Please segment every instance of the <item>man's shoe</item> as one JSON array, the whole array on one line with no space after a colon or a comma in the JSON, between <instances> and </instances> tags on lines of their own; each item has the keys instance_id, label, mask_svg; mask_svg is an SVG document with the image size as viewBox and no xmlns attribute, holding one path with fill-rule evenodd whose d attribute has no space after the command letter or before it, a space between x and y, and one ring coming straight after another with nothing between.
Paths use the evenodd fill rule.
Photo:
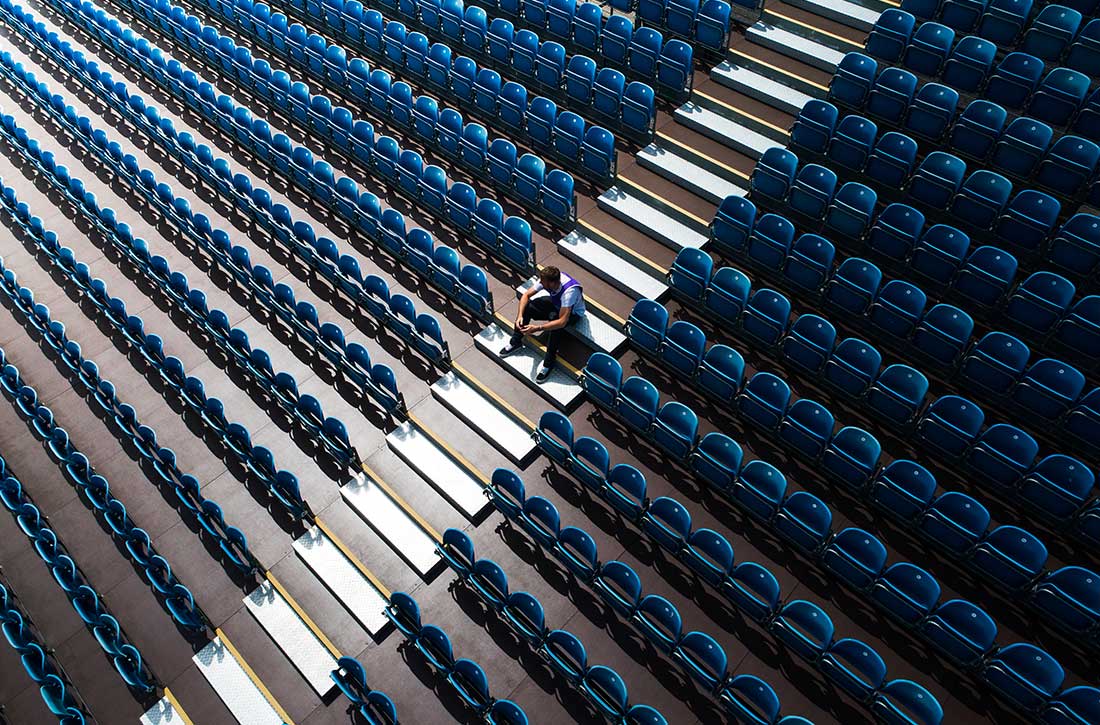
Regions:
<instances>
[{"instance_id":1,"label":"man's shoe","mask_svg":"<svg viewBox=\"0 0 1100 725\"><path fill-rule=\"evenodd\" d=\"M522 343L512 343L510 340L498 353L500 357L506 357L518 351L522 348Z\"/></svg>"},{"instance_id":2,"label":"man's shoe","mask_svg":"<svg viewBox=\"0 0 1100 725\"><path fill-rule=\"evenodd\" d=\"M546 363L542 363L538 369L536 375L536 381L540 383L545 382L551 374L552 367L546 365Z\"/></svg>"}]
</instances>

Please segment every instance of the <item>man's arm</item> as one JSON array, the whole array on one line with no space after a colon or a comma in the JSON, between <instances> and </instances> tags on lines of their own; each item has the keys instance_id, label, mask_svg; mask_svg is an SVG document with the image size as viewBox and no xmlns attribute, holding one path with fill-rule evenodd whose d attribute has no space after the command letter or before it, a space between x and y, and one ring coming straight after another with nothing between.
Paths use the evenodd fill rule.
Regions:
<instances>
[{"instance_id":1,"label":"man's arm","mask_svg":"<svg viewBox=\"0 0 1100 725\"><path fill-rule=\"evenodd\" d=\"M572 308L563 306L560 311L559 315L557 319L532 326L535 331L549 331L557 329L564 328L568 323Z\"/></svg>"},{"instance_id":2,"label":"man's arm","mask_svg":"<svg viewBox=\"0 0 1100 725\"><path fill-rule=\"evenodd\" d=\"M526 331L522 322L523 314L530 299L533 294L533 290L538 286L536 285L529 288L523 292L519 300L517 315L515 322L515 328L522 332L527 332Z\"/></svg>"}]
</instances>

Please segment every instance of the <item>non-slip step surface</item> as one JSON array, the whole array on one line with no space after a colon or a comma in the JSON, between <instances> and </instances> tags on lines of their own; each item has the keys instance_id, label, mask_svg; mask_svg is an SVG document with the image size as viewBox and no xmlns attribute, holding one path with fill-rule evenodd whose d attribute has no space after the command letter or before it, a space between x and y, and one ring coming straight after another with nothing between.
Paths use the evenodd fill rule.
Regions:
<instances>
[{"instance_id":1,"label":"non-slip step surface","mask_svg":"<svg viewBox=\"0 0 1100 725\"><path fill-rule=\"evenodd\" d=\"M189 725L189 721L178 707L171 695L166 691L165 695L146 711L140 719L141 725Z\"/></svg>"},{"instance_id":2,"label":"non-slip step surface","mask_svg":"<svg viewBox=\"0 0 1100 725\"><path fill-rule=\"evenodd\" d=\"M491 323L475 339L477 346L515 376L521 379L546 399L564 411L571 410L583 393L576 379L564 370L560 362L555 367L545 381L539 382L534 378L542 361L541 353L526 343L520 350L506 357L501 357L499 351L505 346L511 334L495 323Z\"/></svg>"},{"instance_id":3,"label":"non-slip step surface","mask_svg":"<svg viewBox=\"0 0 1100 725\"><path fill-rule=\"evenodd\" d=\"M604 192L597 200L601 208L676 251L685 248L699 248L709 240L706 236L692 229L646 201L626 191L621 186L615 186ZM693 163L677 157L668 162L677 174L690 173L690 168L698 168Z\"/></svg>"},{"instance_id":4,"label":"non-slip step surface","mask_svg":"<svg viewBox=\"0 0 1100 725\"><path fill-rule=\"evenodd\" d=\"M591 348L611 354L616 354L628 341L618 322L613 323L603 318L595 305L589 304L584 317L574 321L566 328L568 332L580 339ZM537 277L533 277L524 281L516 290L518 296L535 284ZM540 291L535 297L548 295L545 291Z\"/></svg>"},{"instance_id":5,"label":"non-slip step surface","mask_svg":"<svg viewBox=\"0 0 1100 725\"><path fill-rule=\"evenodd\" d=\"M729 61L724 61L711 69L711 76L718 82L751 97L768 104L791 115L797 115L809 100L814 97L743 66Z\"/></svg>"},{"instance_id":6,"label":"non-slip step surface","mask_svg":"<svg viewBox=\"0 0 1100 725\"><path fill-rule=\"evenodd\" d=\"M250 612L318 695L324 697L336 685L329 675L336 666L336 658L273 584L266 579L243 600Z\"/></svg>"},{"instance_id":7,"label":"non-slip step surface","mask_svg":"<svg viewBox=\"0 0 1100 725\"><path fill-rule=\"evenodd\" d=\"M282 725L286 720L255 682L227 645L217 636L192 658L200 671L240 725Z\"/></svg>"},{"instance_id":8,"label":"non-slip step surface","mask_svg":"<svg viewBox=\"0 0 1100 725\"><path fill-rule=\"evenodd\" d=\"M881 14L881 11L847 0L784 0L790 4L816 14L822 17L830 19L856 29L869 32Z\"/></svg>"},{"instance_id":9,"label":"non-slip step surface","mask_svg":"<svg viewBox=\"0 0 1100 725\"><path fill-rule=\"evenodd\" d=\"M439 561L435 548L436 540L416 519L406 503L364 471L359 471L340 488L341 496L380 537L420 575L425 577Z\"/></svg>"},{"instance_id":10,"label":"non-slip step surface","mask_svg":"<svg viewBox=\"0 0 1100 725\"><path fill-rule=\"evenodd\" d=\"M387 603L387 599L341 549L315 524L294 542L293 547L298 556L366 630L373 636L383 629L388 621L383 613Z\"/></svg>"},{"instance_id":11,"label":"non-slip step surface","mask_svg":"<svg viewBox=\"0 0 1100 725\"><path fill-rule=\"evenodd\" d=\"M746 37L753 42L825 71L833 72L843 57L843 53L812 39L786 29L775 26L762 21L759 21L746 30Z\"/></svg>"},{"instance_id":12,"label":"non-slip step surface","mask_svg":"<svg viewBox=\"0 0 1100 725\"><path fill-rule=\"evenodd\" d=\"M535 453L536 447L529 428L521 424L473 385L451 370L431 386L432 394L454 413L472 427L515 462L521 465Z\"/></svg>"},{"instance_id":13,"label":"non-slip step surface","mask_svg":"<svg viewBox=\"0 0 1100 725\"><path fill-rule=\"evenodd\" d=\"M743 196L747 193L744 188L683 157L666 147L655 143L639 151L636 157L639 164L654 171L674 183L697 194L715 204L720 204L722 200L731 195ZM696 234L692 229L691 234Z\"/></svg>"},{"instance_id":14,"label":"non-slip step surface","mask_svg":"<svg viewBox=\"0 0 1100 725\"><path fill-rule=\"evenodd\" d=\"M411 422L404 422L386 437L387 444L426 481L468 518L474 519L490 504L485 497L482 482L441 449L432 438Z\"/></svg>"},{"instance_id":15,"label":"non-slip step surface","mask_svg":"<svg viewBox=\"0 0 1100 725\"><path fill-rule=\"evenodd\" d=\"M558 247L562 254L581 264L594 273L636 299L645 298L656 299L665 293L668 288L663 279L653 275L629 261L599 241L587 235L574 231L558 241Z\"/></svg>"},{"instance_id":16,"label":"non-slip step surface","mask_svg":"<svg viewBox=\"0 0 1100 725\"><path fill-rule=\"evenodd\" d=\"M729 147L753 159L759 159L768 148L785 144L752 129L722 113L694 102L689 101L675 111L674 116L678 122Z\"/></svg>"}]
</instances>

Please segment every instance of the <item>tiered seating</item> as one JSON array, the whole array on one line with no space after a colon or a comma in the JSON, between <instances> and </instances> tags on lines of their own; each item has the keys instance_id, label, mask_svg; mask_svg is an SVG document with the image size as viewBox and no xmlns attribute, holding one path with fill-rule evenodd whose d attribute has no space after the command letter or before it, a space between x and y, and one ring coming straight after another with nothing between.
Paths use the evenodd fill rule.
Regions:
<instances>
[{"instance_id":1,"label":"tiered seating","mask_svg":"<svg viewBox=\"0 0 1100 725\"><path fill-rule=\"evenodd\" d=\"M39 692L45 704L62 725L83 725L89 718L86 707L65 673L56 662L43 642L43 638L6 582L0 581L0 620L6 640L19 655L24 670L33 682L39 686Z\"/></svg>"},{"instance_id":2,"label":"tiered seating","mask_svg":"<svg viewBox=\"0 0 1100 725\"><path fill-rule=\"evenodd\" d=\"M913 107L920 106L927 124L945 128L954 115L958 101L958 91L931 81L918 88L918 78L907 70L891 66L879 71L878 64L865 54L852 52L842 58L829 85L828 100L874 116L899 126ZM1018 55L1006 57L999 71L992 76L984 94L985 100L1003 107L1014 109L1051 126L1073 132L1100 142L1100 92L1089 93L1089 76L1059 67L1042 78L1021 79L1022 68L1016 68Z\"/></svg>"},{"instance_id":3,"label":"tiered seating","mask_svg":"<svg viewBox=\"0 0 1100 725\"><path fill-rule=\"evenodd\" d=\"M376 725L396 725L398 721L396 706L386 693L368 687L365 671L361 663L353 657L344 656L337 661L337 668L330 673L331 678L342 692L352 703L352 707L367 722Z\"/></svg>"},{"instance_id":4,"label":"tiered seating","mask_svg":"<svg viewBox=\"0 0 1100 725\"><path fill-rule=\"evenodd\" d=\"M908 713L920 725L938 725L944 716L936 699L918 684L900 680L886 682L886 667L873 648L855 639L832 640L833 628L827 614L812 631L824 636L816 652L807 652L807 638L786 615L804 607L825 614L817 605L804 601L781 606L782 594L774 574L754 561L735 564L732 545L719 532L704 528L692 531L689 513L677 500L663 496L650 502L645 496L645 478L627 463L608 469L606 449L594 438L573 439L571 423L565 417L551 411L543 415L538 432L540 448L629 519L657 544L685 562L696 574L730 600L742 613L771 632L778 642L818 667L831 681L873 712ZM490 492L497 507L563 562L577 578L589 586L663 653L714 696L737 722L797 722L792 715L780 720L781 701L769 684L752 675L730 676L724 649L708 634L697 631L684 633L680 614L668 600L655 594L643 595L641 581L636 572L622 561L600 562L593 538L577 527L560 528L558 511L543 497L525 495L523 483L515 473L498 468ZM449 535L456 559L473 552L472 544L457 531ZM853 650L865 659L852 658Z\"/></svg>"},{"instance_id":5,"label":"tiered seating","mask_svg":"<svg viewBox=\"0 0 1100 725\"><path fill-rule=\"evenodd\" d=\"M34 548L88 629L92 631L105 654L128 686L139 692L151 692L158 684L144 663L139 650L134 646L116 618L112 616L104 604L98 591L92 587L54 531L44 519L38 508L24 491L22 481L0 456L0 501L15 518L21 530L35 544Z\"/></svg>"},{"instance_id":6,"label":"tiered seating","mask_svg":"<svg viewBox=\"0 0 1100 725\"><path fill-rule=\"evenodd\" d=\"M120 549L141 572L178 625L188 631L201 632L208 628L207 619L195 602L191 591L176 578L168 561L156 551L147 532L131 521L122 502L111 493L106 479L95 472L88 460L71 441L68 432L55 424L52 410L39 403L37 391L23 382L19 369L7 362L0 371L0 389L38 437L43 441L50 456L62 467L71 483L92 505L116 538ZM151 429L138 423L132 408L119 410L113 404L107 412L114 413L117 426L131 439L142 455L165 465L174 460L174 455L159 456L160 449L150 438ZM35 314L33 296L19 288L13 293L7 281L15 276L5 269L4 280L5 291L20 301L17 308L31 320L47 329L51 321ZM0 362L5 359L0 347Z\"/></svg>"},{"instance_id":7,"label":"tiered seating","mask_svg":"<svg viewBox=\"0 0 1100 725\"><path fill-rule=\"evenodd\" d=\"M510 160L512 167L490 174L488 134L482 125L464 122L461 113L451 107L440 110L438 100L426 95L413 97L411 87L355 57L349 62L341 46L327 46L321 36L310 36L319 43L299 42L288 31L285 37L273 38L268 46L294 66L323 83L354 105L367 104L377 117L415 135L431 149L458 162L528 208L568 227L573 217L573 176L558 169L551 171L555 182L545 181L564 199L556 200L534 198L512 178L516 170L514 145ZM464 68L469 74L460 76L461 66L450 67L449 54L437 61L426 55L414 67L424 84L476 110L489 111L492 123L515 122L531 134L532 146L602 184L614 176L615 152L614 136L601 126L586 127L582 118L571 112L558 113L553 102L540 104L529 120L525 101L498 114L492 93L477 87L477 66ZM304 84L291 85L285 73L277 79L268 62L253 60L249 51L209 26L175 17L167 4L163 9L135 3L131 9L181 42L190 45L203 60L239 77L243 68L248 76L243 82L262 96L273 96L277 107L286 91L291 118L308 129L333 124L331 131L347 134L355 122L343 113L337 114L328 97L312 95ZM509 159L502 155L495 161L506 166ZM539 157L531 155L532 162L546 163ZM279 87L257 88L270 85L278 79Z\"/></svg>"},{"instance_id":8,"label":"tiered seating","mask_svg":"<svg viewBox=\"0 0 1100 725\"><path fill-rule=\"evenodd\" d=\"M658 27L671 34L685 39L709 54L724 57L728 47L731 16L733 8L723 0L641 0L613 0L612 4L617 6L628 5L627 10L635 12L639 23L649 27ZM758 0L737 0L738 19L743 21L760 12L764 4Z\"/></svg>"},{"instance_id":9,"label":"tiered seating","mask_svg":"<svg viewBox=\"0 0 1100 725\"><path fill-rule=\"evenodd\" d=\"M467 707L478 717L493 725L525 725L528 721L526 714L519 706L509 700L495 698L491 695L488 680L481 666L471 659L455 658L451 641L445 631L438 626L421 624L419 606L412 597L402 592L397 592L391 595L385 614L396 626L410 644L414 646L436 673L446 680Z\"/></svg>"},{"instance_id":10,"label":"tiered seating","mask_svg":"<svg viewBox=\"0 0 1100 725\"><path fill-rule=\"evenodd\" d=\"M941 587L930 573L906 561L887 566L887 549L872 533L854 527L832 532L832 512L826 503L803 490L787 495L785 478L751 462L741 467L740 446L720 433L712 433L698 442L692 435L687 466L705 481L837 579L901 621L952 662L979 675L994 694L1011 704L1038 711L1058 693L1065 674L1052 655L1028 643L996 646L997 625L983 609L965 599L940 602ZM1060 625L1079 634L1078 626L1094 627L1100 608L1078 605L1100 597L1096 574L1072 566L1044 573L1041 560L1028 577L1027 568L1034 565L1037 539L1014 526L1003 526L988 532L989 519L985 509L963 493L947 492L927 506L918 507L918 515L911 519L913 531L992 581L1016 587L1017 595ZM623 383L597 353L586 367L582 380L593 402L661 447L662 436L655 422L657 393L650 382L636 376ZM654 528L681 552L692 532L686 508L671 499L646 500L644 482L635 484L632 496L637 502L637 521L657 520L661 526ZM866 442L867 433L847 427L832 440L837 471L855 470L859 445ZM754 392L742 394L748 408L759 411L763 429L773 431L785 417L785 406L768 411L768 401ZM904 478L917 470L911 462L899 461L881 473L896 500L905 499ZM810 620L799 624L816 632ZM681 461L678 448L670 454Z\"/></svg>"},{"instance_id":11,"label":"tiered seating","mask_svg":"<svg viewBox=\"0 0 1100 725\"><path fill-rule=\"evenodd\" d=\"M995 0L991 2L966 2L962 0L903 0L900 10L923 20L935 20L956 31L964 33L974 31L981 37L1011 49L1024 34L1024 43L1041 44L1043 39L1050 36L1060 37L1068 42L1073 36L1083 16L1097 12L1096 0L1068 0L1061 4L1034 3L1030 0L1010 2Z\"/></svg>"}]
</instances>

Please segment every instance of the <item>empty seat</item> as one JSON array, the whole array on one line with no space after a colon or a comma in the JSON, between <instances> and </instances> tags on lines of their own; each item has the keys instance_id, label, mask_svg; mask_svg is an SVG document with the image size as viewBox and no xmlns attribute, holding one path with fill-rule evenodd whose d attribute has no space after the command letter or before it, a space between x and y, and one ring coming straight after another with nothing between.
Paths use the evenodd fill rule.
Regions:
<instances>
[{"instance_id":1,"label":"empty seat","mask_svg":"<svg viewBox=\"0 0 1100 725\"><path fill-rule=\"evenodd\" d=\"M788 410L779 427L780 438L805 456L815 460L823 453L832 436L835 423L834 417L825 406L810 399L802 399L795 402Z\"/></svg>"},{"instance_id":2,"label":"empty seat","mask_svg":"<svg viewBox=\"0 0 1100 725\"><path fill-rule=\"evenodd\" d=\"M939 605L918 627L924 638L940 652L961 666L971 668L978 666L994 650L997 633L997 627L992 618L983 610L967 600L953 599Z\"/></svg>"},{"instance_id":3,"label":"empty seat","mask_svg":"<svg viewBox=\"0 0 1100 725\"><path fill-rule=\"evenodd\" d=\"M1042 61L1027 53L1016 52L1006 55L997 66L987 82L985 93L988 100L1008 108L1018 109L1024 107L1038 86L1044 69Z\"/></svg>"},{"instance_id":4,"label":"empty seat","mask_svg":"<svg viewBox=\"0 0 1100 725\"><path fill-rule=\"evenodd\" d=\"M935 22L926 22L918 26L911 38L904 57L904 66L915 72L929 76L937 76L947 58L955 39L955 30Z\"/></svg>"},{"instance_id":5,"label":"empty seat","mask_svg":"<svg viewBox=\"0 0 1100 725\"><path fill-rule=\"evenodd\" d=\"M1023 430L1007 424L997 424L986 430L970 450L968 459L975 473L990 483L1003 488L1012 487L1031 466L1035 460L1038 450L1038 443Z\"/></svg>"},{"instance_id":6,"label":"empty seat","mask_svg":"<svg viewBox=\"0 0 1100 725\"><path fill-rule=\"evenodd\" d=\"M861 108L866 100L877 75L877 62L862 53L850 52L842 58L829 84L828 99L855 108Z\"/></svg>"},{"instance_id":7,"label":"empty seat","mask_svg":"<svg viewBox=\"0 0 1100 725\"><path fill-rule=\"evenodd\" d=\"M903 459L896 459L878 473L871 485L870 496L872 503L896 519L906 523L914 523L931 504L937 487L936 479L927 469L914 461Z\"/></svg>"},{"instance_id":8,"label":"empty seat","mask_svg":"<svg viewBox=\"0 0 1100 725\"><path fill-rule=\"evenodd\" d=\"M805 552L813 555L821 550L832 533L832 512L824 502L806 491L797 491L784 500L774 520L774 528L778 534Z\"/></svg>"},{"instance_id":9,"label":"empty seat","mask_svg":"<svg viewBox=\"0 0 1100 725\"><path fill-rule=\"evenodd\" d=\"M799 112L791 129L790 138L791 146L803 149L820 154L824 154L829 146L839 115L838 109L833 104L817 99L811 99Z\"/></svg>"},{"instance_id":10,"label":"empty seat","mask_svg":"<svg viewBox=\"0 0 1100 725\"><path fill-rule=\"evenodd\" d=\"M888 682L872 697L871 709L878 719L884 722L911 723L918 725L939 725L943 722L944 712L940 703L926 688L910 680L896 679Z\"/></svg>"},{"instance_id":11,"label":"empty seat","mask_svg":"<svg viewBox=\"0 0 1100 725\"><path fill-rule=\"evenodd\" d=\"M887 552L881 541L866 531L856 528L847 528L836 534L822 552L821 561L825 567L851 586L860 590L868 589L875 580L881 575L887 561Z\"/></svg>"},{"instance_id":12,"label":"empty seat","mask_svg":"<svg viewBox=\"0 0 1100 725\"><path fill-rule=\"evenodd\" d=\"M935 400L923 415L917 427L917 433L921 442L957 458L963 456L977 439L984 423L985 416L981 407L962 397L951 395L947 395Z\"/></svg>"},{"instance_id":13,"label":"empty seat","mask_svg":"<svg viewBox=\"0 0 1100 725\"><path fill-rule=\"evenodd\" d=\"M813 603L803 600L795 600L785 604L776 617L769 625L770 632L782 642L785 646L803 659L815 664L833 643L835 626L825 611Z\"/></svg>"},{"instance_id":14,"label":"empty seat","mask_svg":"<svg viewBox=\"0 0 1100 725\"><path fill-rule=\"evenodd\" d=\"M894 67L888 67L879 74L867 99L866 108L868 115L897 126L902 122L912 103L917 89L918 79L914 74L906 70Z\"/></svg>"},{"instance_id":15,"label":"empty seat","mask_svg":"<svg viewBox=\"0 0 1100 725\"><path fill-rule=\"evenodd\" d=\"M743 453L736 441L722 433L714 431L705 435L691 455L690 468L709 485L721 491L729 491L740 473Z\"/></svg>"},{"instance_id":16,"label":"empty seat","mask_svg":"<svg viewBox=\"0 0 1100 725\"><path fill-rule=\"evenodd\" d=\"M1081 12L1055 3L1043 8L1031 22L1024 36L1021 50L1044 60L1059 60L1076 35L1082 19Z\"/></svg>"},{"instance_id":17,"label":"empty seat","mask_svg":"<svg viewBox=\"0 0 1100 725\"><path fill-rule=\"evenodd\" d=\"M907 562L899 562L889 567L873 584L870 593L871 599L889 614L909 626L914 626L930 613L939 600L941 592L940 586L934 577L926 570Z\"/></svg>"},{"instance_id":18,"label":"empty seat","mask_svg":"<svg viewBox=\"0 0 1100 725\"><path fill-rule=\"evenodd\" d=\"M892 62L898 62L911 38L916 24L916 19L911 13L895 8L888 8L877 19L865 42L865 49L868 54Z\"/></svg>"},{"instance_id":19,"label":"empty seat","mask_svg":"<svg viewBox=\"0 0 1100 725\"><path fill-rule=\"evenodd\" d=\"M990 687L1004 698L1029 712L1036 711L1048 702L1061 686L1065 678L1064 670L1054 657L1036 646L1026 643L1014 643L996 652L983 668L981 674Z\"/></svg>"},{"instance_id":20,"label":"empty seat","mask_svg":"<svg viewBox=\"0 0 1100 725\"><path fill-rule=\"evenodd\" d=\"M833 683L861 702L868 702L884 683L886 674L886 665L876 651L865 643L855 639L847 638L834 642L822 656L819 667Z\"/></svg>"},{"instance_id":21,"label":"empty seat","mask_svg":"<svg viewBox=\"0 0 1100 725\"><path fill-rule=\"evenodd\" d=\"M1047 358L1038 361L1028 369L1013 391L1012 399L1030 415L1036 415L1043 419L1052 420L1058 419L1066 413L1083 393L1085 385L1085 376L1075 368L1061 361Z\"/></svg>"},{"instance_id":22,"label":"empty seat","mask_svg":"<svg viewBox=\"0 0 1100 725\"><path fill-rule=\"evenodd\" d=\"M1047 561L1048 553L1044 544L1033 534L1018 527L1005 525L997 527L975 546L970 559L971 565L976 571L1009 590L1022 591L1031 586L1040 574Z\"/></svg>"},{"instance_id":23,"label":"empty seat","mask_svg":"<svg viewBox=\"0 0 1100 725\"><path fill-rule=\"evenodd\" d=\"M956 44L943 68L942 78L945 84L961 92L972 93L979 91L992 69L997 54L997 45L987 40L974 36L966 36Z\"/></svg>"},{"instance_id":24,"label":"empty seat","mask_svg":"<svg viewBox=\"0 0 1100 725\"><path fill-rule=\"evenodd\" d=\"M979 35L1000 45L1013 46L1030 12L1033 0L991 0L980 22L978 30Z\"/></svg>"},{"instance_id":25,"label":"empty seat","mask_svg":"<svg viewBox=\"0 0 1100 725\"><path fill-rule=\"evenodd\" d=\"M877 376L881 365L881 354L867 342L856 338L847 338L839 343L825 364L824 379L851 396L860 396L866 391Z\"/></svg>"},{"instance_id":26,"label":"empty seat","mask_svg":"<svg viewBox=\"0 0 1100 725\"><path fill-rule=\"evenodd\" d=\"M1084 101L1090 85L1090 76L1065 68L1054 68L1042 81L1033 93L1027 108L1029 114L1045 122L1057 125L1065 125L1077 111Z\"/></svg>"},{"instance_id":27,"label":"empty seat","mask_svg":"<svg viewBox=\"0 0 1100 725\"><path fill-rule=\"evenodd\" d=\"M860 491L868 484L877 467L881 451L881 445L877 439L865 430L852 426L847 426L836 433L829 442L823 454L821 461L822 468L826 473L839 481L851 490Z\"/></svg>"}]
</instances>

